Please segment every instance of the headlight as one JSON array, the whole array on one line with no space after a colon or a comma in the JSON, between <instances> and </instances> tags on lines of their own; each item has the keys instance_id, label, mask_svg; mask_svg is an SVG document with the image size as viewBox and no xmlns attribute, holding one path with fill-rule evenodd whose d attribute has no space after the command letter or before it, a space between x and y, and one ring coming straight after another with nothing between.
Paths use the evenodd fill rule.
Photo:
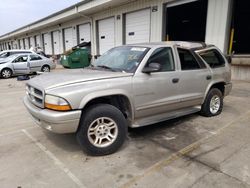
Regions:
<instances>
[{"instance_id":1,"label":"headlight","mask_svg":"<svg viewBox=\"0 0 250 188\"><path fill-rule=\"evenodd\" d=\"M45 98L45 107L49 109L60 111L66 111L71 110L71 107L68 102L64 99L60 97L50 95L46 95Z\"/></svg>"}]
</instances>

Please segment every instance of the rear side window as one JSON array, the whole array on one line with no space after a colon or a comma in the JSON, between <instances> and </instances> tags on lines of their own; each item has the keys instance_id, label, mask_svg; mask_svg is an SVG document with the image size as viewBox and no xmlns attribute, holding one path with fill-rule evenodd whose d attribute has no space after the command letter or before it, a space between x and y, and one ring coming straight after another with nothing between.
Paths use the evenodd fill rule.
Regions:
<instances>
[{"instance_id":1,"label":"rear side window","mask_svg":"<svg viewBox=\"0 0 250 188\"><path fill-rule=\"evenodd\" d=\"M30 55L30 61L32 61L41 60L42 58L40 56L36 55Z\"/></svg>"},{"instance_id":2,"label":"rear side window","mask_svg":"<svg viewBox=\"0 0 250 188\"><path fill-rule=\"evenodd\" d=\"M201 68L199 64L191 52L188 50L178 48L178 52L180 60L181 65L181 69L184 70L194 70L199 69Z\"/></svg>"},{"instance_id":3,"label":"rear side window","mask_svg":"<svg viewBox=\"0 0 250 188\"><path fill-rule=\"evenodd\" d=\"M225 64L224 58L222 56L217 50L213 49L214 50L210 50L202 52L199 54L206 63L212 68L223 67Z\"/></svg>"}]
</instances>

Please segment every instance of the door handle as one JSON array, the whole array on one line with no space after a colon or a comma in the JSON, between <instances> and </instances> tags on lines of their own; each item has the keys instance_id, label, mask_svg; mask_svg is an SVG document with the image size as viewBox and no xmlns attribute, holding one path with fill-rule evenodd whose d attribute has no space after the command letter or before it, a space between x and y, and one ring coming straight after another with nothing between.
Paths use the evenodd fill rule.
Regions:
<instances>
[{"instance_id":1,"label":"door handle","mask_svg":"<svg viewBox=\"0 0 250 188\"><path fill-rule=\"evenodd\" d=\"M179 82L179 78L173 78L172 81L174 83L178 83Z\"/></svg>"},{"instance_id":2,"label":"door handle","mask_svg":"<svg viewBox=\"0 0 250 188\"><path fill-rule=\"evenodd\" d=\"M206 79L209 80L213 79L212 78L212 76L211 75L207 75Z\"/></svg>"}]
</instances>

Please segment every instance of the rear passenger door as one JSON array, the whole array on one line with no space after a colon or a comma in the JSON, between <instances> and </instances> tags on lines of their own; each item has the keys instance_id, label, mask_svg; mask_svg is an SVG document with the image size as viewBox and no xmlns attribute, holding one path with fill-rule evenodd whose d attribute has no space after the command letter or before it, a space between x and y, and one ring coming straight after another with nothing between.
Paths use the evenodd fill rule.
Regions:
<instances>
[{"instance_id":1,"label":"rear passenger door","mask_svg":"<svg viewBox=\"0 0 250 188\"><path fill-rule=\"evenodd\" d=\"M30 68L31 72L41 71L41 68L43 60L40 56L35 54L31 54L29 57L31 58L29 58Z\"/></svg>"},{"instance_id":2,"label":"rear passenger door","mask_svg":"<svg viewBox=\"0 0 250 188\"><path fill-rule=\"evenodd\" d=\"M199 59L196 56L192 51L186 49L178 48L177 47L178 55L179 55L180 69L178 88L179 93L181 101L180 102L180 106L183 107L189 107L198 105L202 104L205 93L208 86L211 81L212 77L212 74L210 69L208 69L206 65Z\"/></svg>"}]
</instances>

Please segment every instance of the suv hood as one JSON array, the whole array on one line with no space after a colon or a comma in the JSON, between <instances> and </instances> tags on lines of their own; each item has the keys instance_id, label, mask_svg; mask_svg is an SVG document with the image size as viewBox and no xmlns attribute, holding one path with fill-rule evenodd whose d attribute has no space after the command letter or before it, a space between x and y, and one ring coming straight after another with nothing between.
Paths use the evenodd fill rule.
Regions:
<instances>
[{"instance_id":1,"label":"suv hood","mask_svg":"<svg viewBox=\"0 0 250 188\"><path fill-rule=\"evenodd\" d=\"M66 70L54 73L45 73L30 80L28 83L29 84L37 88L40 88L45 90L76 83L91 81L103 79L108 79L122 77L126 77L131 76L134 74L133 73L113 72L107 71L103 71L87 69L76 69L74 70Z\"/></svg>"}]
</instances>

